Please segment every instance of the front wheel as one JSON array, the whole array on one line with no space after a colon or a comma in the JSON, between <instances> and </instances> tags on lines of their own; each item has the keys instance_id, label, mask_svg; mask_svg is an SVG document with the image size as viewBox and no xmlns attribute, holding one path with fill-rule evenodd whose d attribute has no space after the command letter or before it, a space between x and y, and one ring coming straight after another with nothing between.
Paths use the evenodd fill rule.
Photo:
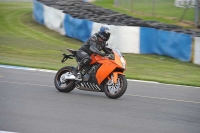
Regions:
<instances>
[{"instance_id":1,"label":"front wheel","mask_svg":"<svg viewBox=\"0 0 200 133\"><path fill-rule=\"evenodd\" d=\"M111 98L112 99L116 99L122 96L125 92L127 88L127 80L124 75L119 74L118 76L117 83L113 83L111 79L106 81L104 85L104 91L107 97Z\"/></svg>"},{"instance_id":2,"label":"front wheel","mask_svg":"<svg viewBox=\"0 0 200 133\"><path fill-rule=\"evenodd\" d=\"M67 73L73 73L73 69L74 71L73 67L66 66L68 67L64 67L62 68L57 72L55 77L54 80L55 87L56 87L58 91L63 92L68 92L72 91L75 87L75 84L73 80L67 80L63 82L62 80L62 76Z\"/></svg>"}]
</instances>

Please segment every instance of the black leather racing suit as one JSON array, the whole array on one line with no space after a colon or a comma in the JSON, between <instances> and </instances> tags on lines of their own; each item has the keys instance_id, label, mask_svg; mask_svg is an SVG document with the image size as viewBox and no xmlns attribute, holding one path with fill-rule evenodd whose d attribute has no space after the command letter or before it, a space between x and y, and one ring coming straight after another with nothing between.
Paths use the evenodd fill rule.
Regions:
<instances>
[{"instance_id":1,"label":"black leather racing suit","mask_svg":"<svg viewBox=\"0 0 200 133\"><path fill-rule=\"evenodd\" d=\"M77 52L77 56L79 60L79 66L82 67L89 65L89 64L91 61L91 57L90 57L93 53L97 54L102 55L102 56L106 54L110 54L110 52L107 48L106 50L106 43L107 42L103 41L100 42L98 38L99 38L99 37L98 33L96 33L88 39ZM102 49L105 53L102 53L101 51Z\"/></svg>"}]
</instances>

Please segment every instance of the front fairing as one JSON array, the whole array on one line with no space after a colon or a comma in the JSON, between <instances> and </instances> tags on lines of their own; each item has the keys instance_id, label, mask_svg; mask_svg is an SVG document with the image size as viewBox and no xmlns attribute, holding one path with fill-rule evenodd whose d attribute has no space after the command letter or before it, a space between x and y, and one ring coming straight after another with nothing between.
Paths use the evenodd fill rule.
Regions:
<instances>
[{"instance_id":1,"label":"front fairing","mask_svg":"<svg viewBox=\"0 0 200 133\"><path fill-rule=\"evenodd\" d=\"M122 55L119 51L120 50L112 50L113 56L114 54L114 59L110 59L107 57L103 57L99 55L94 55L94 54L91 56L92 60L90 64L92 65L93 64L97 63L101 64L100 68L98 69L96 73L96 77L98 84L99 84L112 73L112 72L117 70L118 71L121 73L123 73L126 68L126 62Z\"/></svg>"},{"instance_id":2,"label":"front fairing","mask_svg":"<svg viewBox=\"0 0 200 133\"><path fill-rule=\"evenodd\" d=\"M124 69L126 69L126 61L120 51L115 49L114 51L113 49L113 51L115 58L114 60L117 65Z\"/></svg>"},{"instance_id":3,"label":"front fairing","mask_svg":"<svg viewBox=\"0 0 200 133\"><path fill-rule=\"evenodd\" d=\"M104 61L105 63L105 60L108 60L113 63L116 64L116 67L121 68L125 70L126 68L126 61L120 51L116 49L110 49L112 52L114 56L114 60L103 57L99 55L94 55L93 53L92 58L92 60L90 64L92 64L98 62L100 63L101 61L101 65Z\"/></svg>"}]
</instances>

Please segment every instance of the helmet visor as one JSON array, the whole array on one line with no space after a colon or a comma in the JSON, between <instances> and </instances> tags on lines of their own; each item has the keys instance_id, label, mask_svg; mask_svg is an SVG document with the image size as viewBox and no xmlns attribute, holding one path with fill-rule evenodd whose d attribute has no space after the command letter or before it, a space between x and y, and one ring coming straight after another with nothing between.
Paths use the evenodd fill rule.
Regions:
<instances>
[{"instance_id":1,"label":"helmet visor","mask_svg":"<svg viewBox=\"0 0 200 133\"><path fill-rule=\"evenodd\" d=\"M104 38L104 41L108 41L110 37L110 33L108 32L109 33L105 33L103 34Z\"/></svg>"}]
</instances>

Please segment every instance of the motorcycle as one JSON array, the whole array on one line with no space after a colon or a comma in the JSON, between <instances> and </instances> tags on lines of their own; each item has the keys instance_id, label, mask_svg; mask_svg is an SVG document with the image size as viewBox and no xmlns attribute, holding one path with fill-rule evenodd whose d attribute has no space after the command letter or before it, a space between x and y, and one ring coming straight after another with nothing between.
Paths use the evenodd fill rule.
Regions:
<instances>
[{"instance_id":1,"label":"motorcycle","mask_svg":"<svg viewBox=\"0 0 200 133\"><path fill-rule=\"evenodd\" d=\"M75 88L88 91L104 92L107 97L112 99L116 99L122 96L125 92L127 88L127 80L125 77L124 71L126 70L126 61L122 55L119 50L115 50L109 48L109 49L112 54L108 54L107 56L101 56L96 54L92 54L91 57L92 60L89 66L81 68L80 71L80 76L81 77L77 78L77 74L76 67L72 66L66 66L60 69L56 74L54 80L55 87L56 87L58 91L63 92L70 92ZM66 48L70 53L71 54L67 54L63 53L63 58L61 62L64 63L67 59L71 59L75 58L78 64L79 64L79 62L75 50Z\"/></svg>"}]
</instances>

